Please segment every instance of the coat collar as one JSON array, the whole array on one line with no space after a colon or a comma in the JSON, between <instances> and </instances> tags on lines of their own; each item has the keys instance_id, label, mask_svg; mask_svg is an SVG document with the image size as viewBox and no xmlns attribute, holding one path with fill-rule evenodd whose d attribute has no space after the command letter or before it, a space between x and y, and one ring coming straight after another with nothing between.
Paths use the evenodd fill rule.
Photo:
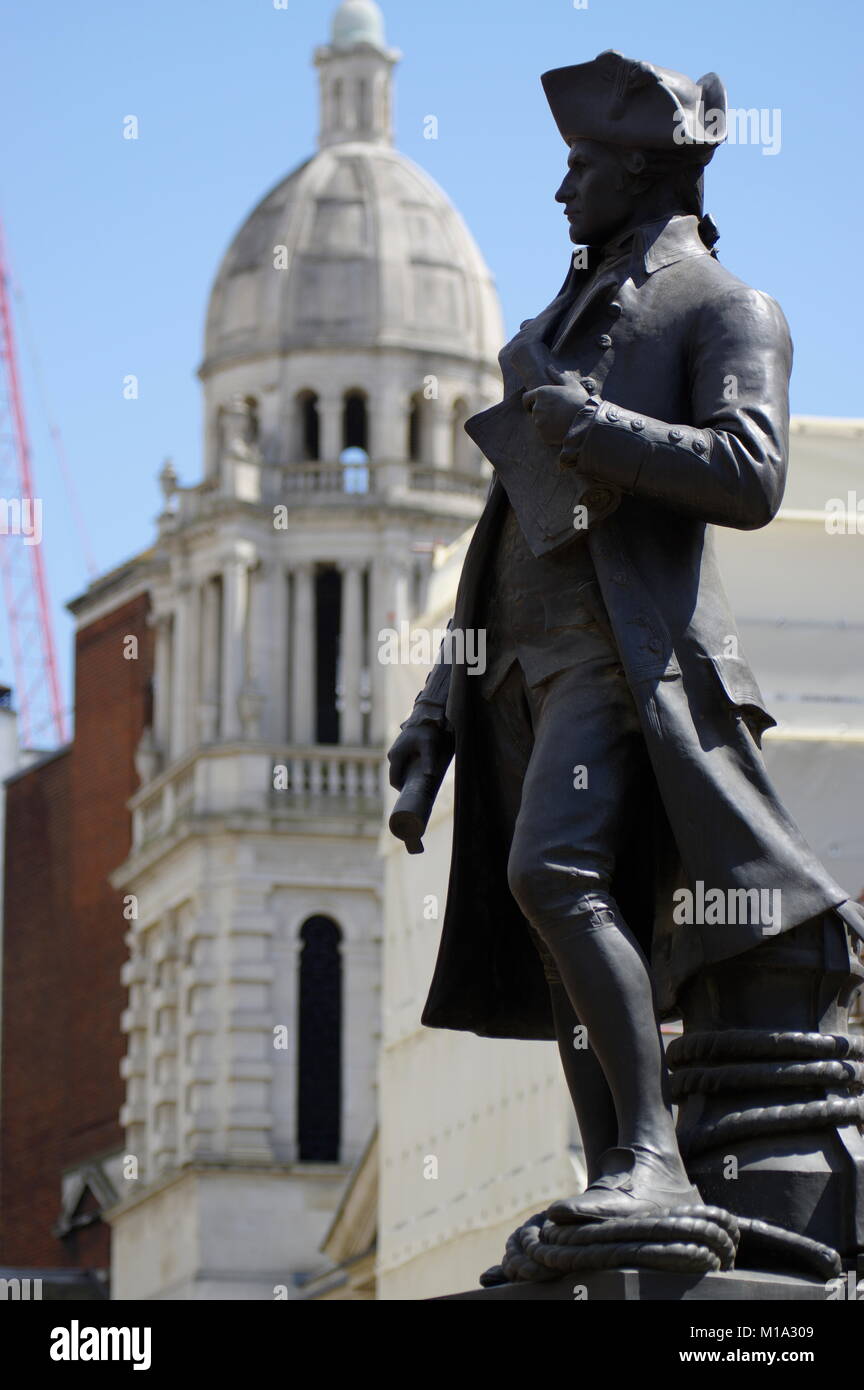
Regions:
<instances>
[{"instance_id":1,"label":"coat collar","mask_svg":"<svg viewBox=\"0 0 864 1390\"><path fill-rule=\"evenodd\" d=\"M694 215L678 214L644 224L604 247L602 253L602 262L611 262L629 253L632 264L642 265L647 275L686 258L711 254L699 234L699 219Z\"/></svg>"},{"instance_id":2,"label":"coat collar","mask_svg":"<svg viewBox=\"0 0 864 1390\"><path fill-rule=\"evenodd\" d=\"M597 300L615 289L617 284L635 275L641 284L640 266L647 276L660 269L687 258L712 254L699 235L699 219L694 215L677 214L643 224L593 252L587 269L576 269L572 262L565 284L554 302L536 319L531 322L533 336L546 342L559 352L571 333Z\"/></svg>"}]
</instances>

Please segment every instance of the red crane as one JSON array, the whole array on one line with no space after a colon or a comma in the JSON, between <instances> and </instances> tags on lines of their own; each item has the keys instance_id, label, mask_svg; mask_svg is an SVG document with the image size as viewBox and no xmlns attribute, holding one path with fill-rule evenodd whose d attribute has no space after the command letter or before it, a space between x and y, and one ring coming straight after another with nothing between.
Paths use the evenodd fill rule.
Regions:
<instances>
[{"instance_id":1,"label":"red crane","mask_svg":"<svg viewBox=\"0 0 864 1390\"><path fill-rule=\"evenodd\" d=\"M45 574L41 529L41 500L35 494L31 458L19 375L12 312L12 289L2 224L0 220L0 570L7 613L23 748L65 743L67 736Z\"/></svg>"}]
</instances>

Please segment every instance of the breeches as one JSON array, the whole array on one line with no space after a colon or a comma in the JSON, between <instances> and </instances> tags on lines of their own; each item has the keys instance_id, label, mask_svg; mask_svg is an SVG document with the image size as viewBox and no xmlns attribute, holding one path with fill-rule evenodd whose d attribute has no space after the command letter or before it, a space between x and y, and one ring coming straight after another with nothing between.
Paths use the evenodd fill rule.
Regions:
<instances>
[{"instance_id":1,"label":"breeches","mask_svg":"<svg viewBox=\"0 0 864 1390\"><path fill-rule=\"evenodd\" d=\"M615 647L598 628L574 634L573 664L543 683L529 688L517 663L484 708L485 758L492 783L490 801L498 817L498 829L508 847L508 879L510 890L528 922L549 982L560 979L549 946L559 931L598 931L614 924L619 911L610 891L619 853L636 830L639 810L647 804L641 789L652 775L636 708Z\"/></svg>"}]
</instances>

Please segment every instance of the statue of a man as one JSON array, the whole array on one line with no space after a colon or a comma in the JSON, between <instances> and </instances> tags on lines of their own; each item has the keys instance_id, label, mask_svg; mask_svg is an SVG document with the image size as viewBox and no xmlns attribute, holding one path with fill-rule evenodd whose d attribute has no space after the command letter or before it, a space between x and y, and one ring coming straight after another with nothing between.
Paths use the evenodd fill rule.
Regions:
<instances>
[{"instance_id":1,"label":"statue of a man","mask_svg":"<svg viewBox=\"0 0 864 1390\"><path fill-rule=\"evenodd\" d=\"M401 788L412 765L432 769L456 746L455 845L442 943L423 1023L497 1037L556 1038L587 1153L588 1190L549 1208L553 1221L593 1220L652 1213L698 1200L678 1151L658 1018L677 1016L681 990L703 969L820 917L836 931L861 930L860 916L811 851L774 794L759 751L762 732L774 724L742 652L715 561L712 525L756 530L774 518L783 496L788 448L788 385L792 353L787 323L775 300L739 281L714 255L715 225L702 215L703 170L725 135L726 92L714 73L698 80L609 51L588 63L548 72L543 85L570 158L558 195L578 253L556 300L503 348L504 401L467 425L497 470L465 562L453 621L457 629L487 628L488 664L482 678L457 665L437 664L390 754L392 783ZM736 904L739 911L705 913L708 901ZM696 909L680 912L689 892Z\"/></svg>"}]
</instances>

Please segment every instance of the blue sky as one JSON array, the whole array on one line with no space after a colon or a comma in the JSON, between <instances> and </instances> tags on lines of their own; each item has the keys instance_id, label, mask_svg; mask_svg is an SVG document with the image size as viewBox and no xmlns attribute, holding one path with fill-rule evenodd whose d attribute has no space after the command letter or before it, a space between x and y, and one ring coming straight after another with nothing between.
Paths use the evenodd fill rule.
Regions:
<instances>
[{"instance_id":1,"label":"blue sky","mask_svg":"<svg viewBox=\"0 0 864 1390\"><path fill-rule=\"evenodd\" d=\"M208 288L229 240L252 206L315 148L318 84L311 51L326 39L336 0L289 0L285 10L266 0L151 0L145 5L106 0L44 0L8 9L2 22L5 63L0 105L0 207L50 410L62 434L100 572L150 543L160 500L155 477L167 454L186 483L199 477L200 402L196 377ZM566 158L538 84L544 69L588 59L608 46L697 76L713 68L726 80L731 105L781 112L779 154L744 144L722 148L709 171L707 205L721 228L720 256L740 277L778 297L797 343L792 409L807 414L862 415L859 275L851 269L861 219L860 122L862 11L859 0L829 0L818 7L799 0L727 0L715 6L681 0L590 0L584 10L567 0L383 0L389 41L405 54L397 73L397 144L440 182L463 213L498 280L509 330L545 304L561 283L569 249L564 220L553 199ZM32 366L19 340L38 492L45 500L44 542L59 654L68 692L72 629L62 604L86 586L87 572ZM6 628L0 634L0 680L13 681ZM138 401L123 400L123 378L133 372L141 381ZM122 119L134 113L141 124L137 142L122 139ZM438 117L438 141L424 140L424 117Z\"/></svg>"}]
</instances>

